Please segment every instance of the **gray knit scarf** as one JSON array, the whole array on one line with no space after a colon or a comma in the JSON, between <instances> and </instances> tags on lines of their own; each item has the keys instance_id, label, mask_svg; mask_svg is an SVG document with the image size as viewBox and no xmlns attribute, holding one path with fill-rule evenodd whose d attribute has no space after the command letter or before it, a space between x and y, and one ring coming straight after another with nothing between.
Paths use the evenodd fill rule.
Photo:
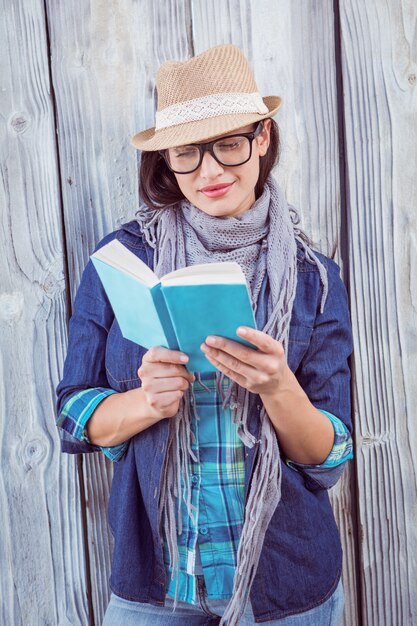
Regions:
<instances>
[{"instance_id":1,"label":"gray knit scarf","mask_svg":"<svg viewBox=\"0 0 417 626\"><path fill-rule=\"evenodd\" d=\"M249 210L236 217L220 218L209 216L185 200L172 207L157 211L141 208L137 215L147 242L155 250L154 271L159 277L175 269L200 263L236 260L244 270L255 311L263 281L266 275L270 288L266 313L266 323L262 330L282 343L287 355L290 322L297 283L297 240L302 244L308 261L318 266L323 286L322 308L327 294L327 277L326 270L301 236L298 213L286 200L282 191L273 178L269 177L262 194ZM264 409L260 412L260 435L258 440L248 431L247 424L250 392L233 382L223 402L229 406L241 440L248 447L258 446L250 488L245 507L245 517L239 544L232 597L221 620L220 625L236 626L244 610L257 568L265 534L281 496L281 461L276 433ZM178 573L179 563L177 536L182 533L181 502L185 503L190 516L195 522L195 512L191 504L190 473L190 461L198 462L191 448L191 418L195 404L192 390L183 398L177 415L170 420L170 430L159 503L161 531L167 541L173 575ZM221 390L222 374L216 374L217 388Z\"/></svg>"}]
</instances>

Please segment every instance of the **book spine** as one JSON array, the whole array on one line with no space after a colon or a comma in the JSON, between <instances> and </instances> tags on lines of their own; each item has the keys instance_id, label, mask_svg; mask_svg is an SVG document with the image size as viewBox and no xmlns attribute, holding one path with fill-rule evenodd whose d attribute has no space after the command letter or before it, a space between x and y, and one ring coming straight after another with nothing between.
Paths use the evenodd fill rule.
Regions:
<instances>
[{"instance_id":1,"label":"book spine","mask_svg":"<svg viewBox=\"0 0 417 626\"><path fill-rule=\"evenodd\" d=\"M178 340L172 323L169 311L167 307L165 299L163 295L160 282L150 290L163 329L170 349L179 350Z\"/></svg>"}]
</instances>

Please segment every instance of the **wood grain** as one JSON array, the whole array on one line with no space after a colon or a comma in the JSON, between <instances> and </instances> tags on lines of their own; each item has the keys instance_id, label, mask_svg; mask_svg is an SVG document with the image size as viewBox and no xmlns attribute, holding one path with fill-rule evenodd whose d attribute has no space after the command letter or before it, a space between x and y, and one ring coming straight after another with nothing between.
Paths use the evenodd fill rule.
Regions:
<instances>
[{"instance_id":1,"label":"wood grain","mask_svg":"<svg viewBox=\"0 0 417 626\"><path fill-rule=\"evenodd\" d=\"M276 173L277 178L286 191L287 197L301 212L304 227L323 252L328 253L337 245L337 260L341 264L339 240L341 235L340 188L335 60L335 44L332 2L308 4L304 2L295 4L280 0L272 5L266 0L241 2L213 0L206 2L196 0L192 2L194 47L196 53L219 43L233 43L240 46L249 58L261 95L281 95L283 104L276 117L282 140L282 154ZM343 577L346 597L345 626L353 626L358 623L357 608L357 587L355 543L355 521L352 515L354 492L352 488L352 470L349 466L342 479L331 492L332 505L341 534L344 556Z\"/></svg>"},{"instance_id":2,"label":"wood grain","mask_svg":"<svg viewBox=\"0 0 417 626\"><path fill-rule=\"evenodd\" d=\"M344 99L345 106L350 230L350 262L352 317L355 333L356 406L355 411L357 439L358 509L362 540L360 544L363 622L367 625L411 626L417 624L416 561L417 546L416 507L416 422L414 417L417 398L415 367L417 319L415 269L416 196L417 95L416 91L417 41L417 8L414 2L363 3L350 0L341 4Z\"/></svg>"},{"instance_id":3,"label":"wood grain","mask_svg":"<svg viewBox=\"0 0 417 626\"><path fill-rule=\"evenodd\" d=\"M30 3L0 2L0 38L4 52L0 61L1 90L0 107L0 203L1 219L0 240L3 263L0 281L0 381L2 390L0 432L1 459L0 488L1 531L0 536L0 622L5 625L57 624L83 626L88 622L86 603L80 591L85 588L85 570L79 489L74 459L62 457L54 417L54 390L62 370L67 315L63 269L64 264L53 106L49 80L47 39L43 3L35 1Z\"/></svg>"},{"instance_id":4,"label":"wood grain","mask_svg":"<svg viewBox=\"0 0 417 626\"><path fill-rule=\"evenodd\" d=\"M58 114L59 147L63 185L63 202L71 295L75 295L84 265L98 240L123 222L133 218L138 205L137 153L130 144L130 138L137 131L153 125L155 109L154 76L161 62L173 58L188 58L192 53L189 40L190 20L188 1L172 1L162 3L137 3L132 0L105 3L94 0L88 3L88 11L83 10L85 3L79 0L68 4L47 1L51 38L52 69ZM94 616L96 625L101 623L109 597L108 579L110 575L112 540L107 524L107 505L112 475L111 463L102 455L90 455L84 459L85 490L87 501L88 544Z\"/></svg>"}]
</instances>

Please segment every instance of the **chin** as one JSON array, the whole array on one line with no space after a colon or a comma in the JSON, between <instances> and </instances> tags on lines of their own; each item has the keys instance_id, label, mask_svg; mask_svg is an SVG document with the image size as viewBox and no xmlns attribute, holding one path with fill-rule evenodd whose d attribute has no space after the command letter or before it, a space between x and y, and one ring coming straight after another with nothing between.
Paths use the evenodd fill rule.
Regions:
<instances>
[{"instance_id":1,"label":"chin","mask_svg":"<svg viewBox=\"0 0 417 626\"><path fill-rule=\"evenodd\" d=\"M228 209L219 209L214 208L210 209L200 209L202 210L207 214L214 217L224 218L231 217L236 215L236 211L231 211Z\"/></svg>"},{"instance_id":2,"label":"chin","mask_svg":"<svg viewBox=\"0 0 417 626\"><path fill-rule=\"evenodd\" d=\"M216 204L216 202L212 202L205 204L199 202L199 205L195 204L200 210L209 215L215 217L230 217L235 216L241 213L237 208L233 209L230 208L230 203L225 204L221 203Z\"/></svg>"}]
</instances>

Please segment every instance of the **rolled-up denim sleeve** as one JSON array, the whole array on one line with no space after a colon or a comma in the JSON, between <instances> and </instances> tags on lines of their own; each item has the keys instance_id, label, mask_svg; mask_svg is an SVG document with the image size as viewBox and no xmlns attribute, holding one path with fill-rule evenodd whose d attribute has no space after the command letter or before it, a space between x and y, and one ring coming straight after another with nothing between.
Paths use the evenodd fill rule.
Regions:
<instances>
[{"instance_id":1,"label":"rolled-up denim sleeve","mask_svg":"<svg viewBox=\"0 0 417 626\"><path fill-rule=\"evenodd\" d=\"M331 451L323 463L315 465L295 463L289 459L286 460L287 465L297 471L308 473L309 477L314 479L324 488L331 488L342 474L344 470L344 463L348 460L353 458L353 447L351 434L343 422L338 418L325 410L320 410L332 423L334 430L334 443Z\"/></svg>"},{"instance_id":2,"label":"rolled-up denim sleeve","mask_svg":"<svg viewBox=\"0 0 417 626\"><path fill-rule=\"evenodd\" d=\"M352 352L352 336L346 289L340 277L339 268L333 261L327 258L328 293L324 309L321 313L318 301L317 306L318 310L309 346L296 373L297 379L312 403L316 408L338 419L345 427L343 438L351 437L352 431L350 390L350 372L348 360ZM297 470L303 474L306 486L312 490L332 487L340 477L346 464L344 461L352 455L351 438L347 455L340 463L327 462L327 467L307 466L297 465ZM337 436L342 437L342 432L338 435L335 428L335 443L337 447ZM333 447L331 454L337 454L337 448Z\"/></svg>"},{"instance_id":3,"label":"rolled-up denim sleeve","mask_svg":"<svg viewBox=\"0 0 417 626\"><path fill-rule=\"evenodd\" d=\"M57 415L56 422L59 429L62 451L68 453L85 453L102 451L113 460L118 460L124 452L128 442L109 448L94 445L89 442L86 433L86 423L102 400L115 392L110 386L107 378L105 366L105 354L108 333L114 319L114 314L91 260L85 268L74 302L73 313L69 323L68 346L62 379L57 388ZM99 244L99 248L112 239L115 235L110 235Z\"/></svg>"},{"instance_id":4,"label":"rolled-up denim sleeve","mask_svg":"<svg viewBox=\"0 0 417 626\"><path fill-rule=\"evenodd\" d=\"M114 390L101 388L94 389L86 389L70 397L62 409L56 421L57 426L80 442L86 442L93 446L89 440L86 426L88 421L99 404L110 395L116 393ZM118 461L123 455L128 445L127 441L115 446L106 447L100 446L94 446L101 450L105 455L113 461Z\"/></svg>"}]
</instances>

